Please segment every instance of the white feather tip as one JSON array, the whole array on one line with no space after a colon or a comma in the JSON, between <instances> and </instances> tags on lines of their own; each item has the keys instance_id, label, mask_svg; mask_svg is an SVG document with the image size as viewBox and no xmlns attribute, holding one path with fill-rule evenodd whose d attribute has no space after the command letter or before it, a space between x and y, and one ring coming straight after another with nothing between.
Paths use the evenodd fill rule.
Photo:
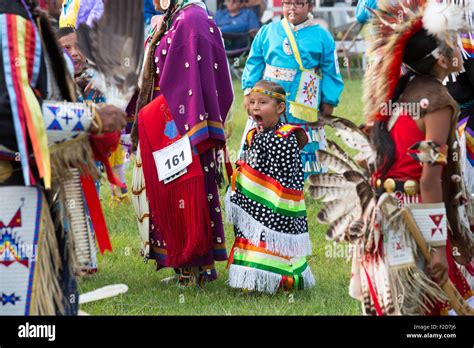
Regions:
<instances>
[{"instance_id":1,"label":"white feather tip","mask_svg":"<svg viewBox=\"0 0 474 348\"><path fill-rule=\"evenodd\" d=\"M423 16L423 25L429 34L433 35L439 39L444 41L449 33L457 31L463 28L466 24L465 17L466 5L462 3L459 4L454 1L448 1L430 0L428 3Z\"/></svg>"}]
</instances>

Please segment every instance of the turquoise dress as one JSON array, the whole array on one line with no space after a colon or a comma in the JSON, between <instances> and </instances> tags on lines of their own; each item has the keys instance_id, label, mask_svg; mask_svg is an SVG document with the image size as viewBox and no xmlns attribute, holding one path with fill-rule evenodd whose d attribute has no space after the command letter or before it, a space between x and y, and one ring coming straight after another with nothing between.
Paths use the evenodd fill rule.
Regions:
<instances>
[{"instance_id":1,"label":"turquoise dress","mask_svg":"<svg viewBox=\"0 0 474 348\"><path fill-rule=\"evenodd\" d=\"M329 32L316 23L312 18L296 26L290 25L300 55L303 68L320 76L319 85L310 83L302 77L303 73L295 56L289 39L281 22L274 22L262 27L255 37L242 77L242 89L254 87L255 83L262 79L270 80L280 84L285 90L287 94L287 108L286 117L288 123L300 125L306 130L309 140L308 144L302 149L301 153L305 178L312 174L320 173L325 171L317 161L316 150L325 148L325 135L323 127L311 127L307 122L317 122L316 114L322 102L336 107L344 86L339 68L334 40ZM313 102L313 116L295 114L290 104L298 100L304 100Z\"/></svg>"}]
</instances>

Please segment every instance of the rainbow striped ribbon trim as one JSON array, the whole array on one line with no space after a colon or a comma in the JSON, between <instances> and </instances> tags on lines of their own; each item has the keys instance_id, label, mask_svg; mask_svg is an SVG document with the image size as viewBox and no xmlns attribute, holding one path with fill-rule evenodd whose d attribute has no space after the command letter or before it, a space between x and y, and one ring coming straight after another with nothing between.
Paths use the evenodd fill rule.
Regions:
<instances>
[{"instance_id":1,"label":"rainbow striped ribbon trim","mask_svg":"<svg viewBox=\"0 0 474 348\"><path fill-rule=\"evenodd\" d=\"M303 279L302 274L308 267L308 265L305 257L293 259L269 252L269 251L262 247L258 247L251 244L243 238L237 238L234 244L232 259L232 264L239 266L244 266L278 274L284 277L289 277L293 278L294 283L293 287L298 288Z\"/></svg>"},{"instance_id":2,"label":"rainbow striped ribbon trim","mask_svg":"<svg viewBox=\"0 0 474 348\"><path fill-rule=\"evenodd\" d=\"M461 40L462 40L462 44L464 49L468 54L470 58L474 58L474 40L468 35L464 36L463 36Z\"/></svg>"},{"instance_id":3,"label":"rainbow striped ribbon trim","mask_svg":"<svg viewBox=\"0 0 474 348\"><path fill-rule=\"evenodd\" d=\"M190 139L192 145L196 145L209 138L225 141L225 135L223 126L221 122L205 120L197 124L187 132Z\"/></svg>"},{"instance_id":4,"label":"rainbow striped ribbon trim","mask_svg":"<svg viewBox=\"0 0 474 348\"><path fill-rule=\"evenodd\" d=\"M237 174L235 178L235 186L247 197L265 206L274 212L283 215L293 217L306 216L306 210L303 190L296 190L285 188L277 181L269 176L265 175L254 169L244 162L238 161L239 166L236 170Z\"/></svg>"},{"instance_id":5,"label":"rainbow striped ribbon trim","mask_svg":"<svg viewBox=\"0 0 474 348\"><path fill-rule=\"evenodd\" d=\"M466 135L467 158L472 166L474 166L474 136L473 131L467 128L466 127L465 137Z\"/></svg>"},{"instance_id":6,"label":"rainbow striped ribbon trim","mask_svg":"<svg viewBox=\"0 0 474 348\"><path fill-rule=\"evenodd\" d=\"M30 173L28 160L27 137L29 135L39 175L43 178L46 190L51 187L51 170L49 148L40 105L31 86L35 86L39 75L42 48L41 41L38 31L32 22L20 16L9 14L1 14L0 19L0 27L1 49L4 65L4 69L7 89L10 100L16 137L21 159L22 171L26 186L34 184L34 180Z\"/></svg>"}]
</instances>

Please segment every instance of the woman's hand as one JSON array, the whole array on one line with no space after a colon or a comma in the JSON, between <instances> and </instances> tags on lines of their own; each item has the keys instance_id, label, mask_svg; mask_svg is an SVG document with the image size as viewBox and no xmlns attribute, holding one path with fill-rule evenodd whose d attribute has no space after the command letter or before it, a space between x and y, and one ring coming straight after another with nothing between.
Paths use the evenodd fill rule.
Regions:
<instances>
[{"instance_id":1,"label":"woman's hand","mask_svg":"<svg viewBox=\"0 0 474 348\"><path fill-rule=\"evenodd\" d=\"M427 269L428 273L433 280L440 286L444 284L448 279L448 266L446 254L446 246L442 246L434 248L434 252L431 253L431 262L427 265Z\"/></svg>"},{"instance_id":2,"label":"woman's hand","mask_svg":"<svg viewBox=\"0 0 474 348\"><path fill-rule=\"evenodd\" d=\"M320 113L324 116L331 116L333 114L334 108L332 105L324 103L322 103L320 107Z\"/></svg>"}]
</instances>

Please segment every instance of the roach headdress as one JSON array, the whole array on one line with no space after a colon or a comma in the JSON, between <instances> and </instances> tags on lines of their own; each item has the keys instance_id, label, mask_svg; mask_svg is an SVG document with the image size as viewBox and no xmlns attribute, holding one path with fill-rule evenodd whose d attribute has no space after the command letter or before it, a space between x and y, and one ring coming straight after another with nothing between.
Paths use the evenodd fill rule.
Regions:
<instances>
[{"instance_id":1,"label":"roach headdress","mask_svg":"<svg viewBox=\"0 0 474 348\"><path fill-rule=\"evenodd\" d=\"M453 48L459 44L458 35L459 31L467 28L470 17L468 1L462 0L402 0L398 1L381 0L377 10L371 10L374 16L371 22L371 34L368 40L368 54L374 58L365 76L364 83L364 94L365 116L369 122L376 120L385 120L380 109L393 97L400 75L402 64L406 64L408 69L416 71L414 64L430 57L438 58L440 53L440 47L449 47ZM417 49L415 56L419 53L418 57L410 59L409 65L406 59L406 47L409 40L421 32L434 43L427 53Z\"/></svg>"}]
</instances>

